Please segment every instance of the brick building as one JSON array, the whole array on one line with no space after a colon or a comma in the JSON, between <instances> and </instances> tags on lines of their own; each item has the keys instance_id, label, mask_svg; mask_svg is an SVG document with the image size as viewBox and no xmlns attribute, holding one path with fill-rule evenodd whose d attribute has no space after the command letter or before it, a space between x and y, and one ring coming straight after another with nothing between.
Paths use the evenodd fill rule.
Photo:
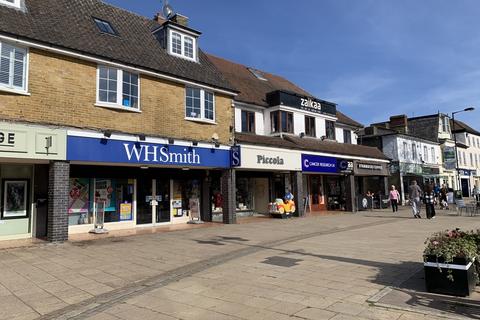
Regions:
<instances>
[{"instance_id":1,"label":"brick building","mask_svg":"<svg viewBox=\"0 0 480 320\"><path fill-rule=\"evenodd\" d=\"M236 92L198 46L199 32L189 27L187 18L177 15L165 20L158 16L148 19L95 0L82 1L78 0L0 0L0 141L0 166L2 205L0 238L45 237L52 241L64 241L69 233L88 232L103 213L106 229L115 229L169 223L184 223L201 212L205 221L210 219L210 193L214 190L224 193L223 203L227 210L233 187L230 171L230 145L233 140L233 117L232 100ZM231 215L225 210L225 222L230 222Z\"/></svg>"}]
</instances>

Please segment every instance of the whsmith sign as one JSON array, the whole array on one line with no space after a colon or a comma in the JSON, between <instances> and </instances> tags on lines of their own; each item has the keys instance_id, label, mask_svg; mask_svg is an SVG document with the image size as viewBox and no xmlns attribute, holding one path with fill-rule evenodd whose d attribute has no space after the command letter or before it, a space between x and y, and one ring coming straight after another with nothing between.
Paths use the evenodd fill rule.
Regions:
<instances>
[{"instance_id":1,"label":"whsmith sign","mask_svg":"<svg viewBox=\"0 0 480 320\"><path fill-rule=\"evenodd\" d=\"M186 167L205 167L230 168L231 154L229 150L214 148L206 148L147 143L141 143L128 141L71 136L68 136L67 141L67 160L75 161L122 163L150 165L170 165Z\"/></svg>"},{"instance_id":2,"label":"whsmith sign","mask_svg":"<svg viewBox=\"0 0 480 320\"><path fill-rule=\"evenodd\" d=\"M285 106L297 108L302 110L320 114L326 114L336 116L336 105L332 103L327 102L316 99L310 97L302 96L284 91L275 91L267 94L267 101L270 106L278 106L283 105Z\"/></svg>"}]
</instances>

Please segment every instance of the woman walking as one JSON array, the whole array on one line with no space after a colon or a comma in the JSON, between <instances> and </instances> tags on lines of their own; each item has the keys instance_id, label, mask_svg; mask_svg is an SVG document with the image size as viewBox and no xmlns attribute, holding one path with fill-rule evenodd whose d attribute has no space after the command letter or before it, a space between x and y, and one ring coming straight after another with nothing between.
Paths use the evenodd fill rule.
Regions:
<instances>
[{"instance_id":1,"label":"woman walking","mask_svg":"<svg viewBox=\"0 0 480 320\"><path fill-rule=\"evenodd\" d=\"M400 194L399 193L396 189L395 185L392 185L389 194L389 198L393 212L397 212L398 210L398 202L400 198Z\"/></svg>"},{"instance_id":2,"label":"woman walking","mask_svg":"<svg viewBox=\"0 0 480 320\"><path fill-rule=\"evenodd\" d=\"M425 187L424 194L424 201L426 208L426 213L427 219L431 219L435 217L435 195L431 184L427 184Z\"/></svg>"}]
</instances>

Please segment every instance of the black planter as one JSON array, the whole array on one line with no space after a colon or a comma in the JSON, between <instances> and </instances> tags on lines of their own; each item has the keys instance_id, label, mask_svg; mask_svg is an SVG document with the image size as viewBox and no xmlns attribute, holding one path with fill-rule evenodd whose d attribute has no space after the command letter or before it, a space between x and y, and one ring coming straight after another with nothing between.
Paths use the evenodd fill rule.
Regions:
<instances>
[{"instance_id":1,"label":"black planter","mask_svg":"<svg viewBox=\"0 0 480 320\"><path fill-rule=\"evenodd\" d=\"M444 263L443 259L439 258L437 263L436 257L432 256L428 256L424 265L426 288L428 292L456 296L469 296L472 292L476 284L475 271L475 264L465 260L464 258L454 258L453 262L449 264ZM451 281L448 277L449 273L453 276L454 281Z\"/></svg>"}]
</instances>

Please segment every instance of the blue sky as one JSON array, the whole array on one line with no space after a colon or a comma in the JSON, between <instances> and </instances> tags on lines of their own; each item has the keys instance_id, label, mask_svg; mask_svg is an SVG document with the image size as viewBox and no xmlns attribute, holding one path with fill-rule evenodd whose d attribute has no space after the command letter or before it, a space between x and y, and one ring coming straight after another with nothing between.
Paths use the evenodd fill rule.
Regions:
<instances>
[{"instance_id":1,"label":"blue sky","mask_svg":"<svg viewBox=\"0 0 480 320\"><path fill-rule=\"evenodd\" d=\"M478 110L456 116L480 131L480 14L480 2L476 0L401 0L298 0L294 1L280 0L169 0L174 10L190 18L190 26L202 32L200 45L204 51L250 66L283 76L320 98L337 103L340 110L364 124L386 120L390 115L401 114L416 116L439 112L449 113L468 106L476 106ZM162 0L105 0L110 3L148 17L161 10Z\"/></svg>"}]
</instances>

